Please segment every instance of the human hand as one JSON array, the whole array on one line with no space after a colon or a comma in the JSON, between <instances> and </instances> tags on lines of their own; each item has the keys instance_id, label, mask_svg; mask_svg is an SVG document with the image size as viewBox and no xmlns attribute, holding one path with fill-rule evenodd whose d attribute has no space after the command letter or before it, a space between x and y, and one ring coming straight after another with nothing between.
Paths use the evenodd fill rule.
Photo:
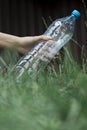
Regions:
<instances>
[{"instance_id":1,"label":"human hand","mask_svg":"<svg viewBox=\"0 0 87 130\"><path fill-rule=\"evenodd\" d=\"M19 39L20 43L19 41L19 47L18 48L19 52L23 54L27 52L31 49L37 44L40 42L44 42L52 39L50 36L40 35L38 36L30 36L24 37L20 37L20 41Z\"/></svg>"}]
</instances>

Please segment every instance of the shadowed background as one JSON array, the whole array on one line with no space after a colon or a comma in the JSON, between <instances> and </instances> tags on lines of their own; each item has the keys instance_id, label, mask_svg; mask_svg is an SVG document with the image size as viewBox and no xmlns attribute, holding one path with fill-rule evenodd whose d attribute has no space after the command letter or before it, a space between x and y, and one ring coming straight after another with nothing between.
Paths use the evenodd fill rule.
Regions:
<instances>
[{"instance_id":1,"label":"shadowed background","mask_svg":"<svg viewBox=\"0 0 87 130\"><path fill-rule=\"evenodd\" d=\"M46 29L46 27L43 20L44 19L47 24L48 27L52 21L50 20L54 20L58 18L64 17L70 14L73 9L76 9L80 11L81 13L81 18L77 21L74 36L74 40L76 40L79 44L79 45L83 46L85 54L86 54L87 45L87 36L86 17L87 19L83 2L80 0L72 0L74 1L68 0L60 0L62 1L55 0L51 1L51 0L14 0L0 0L0 31L5 33L9 33L14 35L23 36L39 35L44 33ZM78 59L78 57L81 58L81 49L78 45L74 44L71 44L72 51L76 58Z\"/></svg>"}]
</instances>

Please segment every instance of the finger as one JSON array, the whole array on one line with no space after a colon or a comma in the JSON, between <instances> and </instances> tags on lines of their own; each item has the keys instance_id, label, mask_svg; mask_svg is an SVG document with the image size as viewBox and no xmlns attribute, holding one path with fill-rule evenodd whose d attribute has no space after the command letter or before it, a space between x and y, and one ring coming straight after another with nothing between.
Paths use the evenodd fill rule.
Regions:
<instances>
[{"instance_id":1,"label":"finger","mask_svg":"<svg viewBox=\"0 0 87 130\"><path fill-rule=\"evenodd\" d=\"M52 39L52 37L43 35L41 37L42 42L43 41L53 40Z\"/></svg>"}]
</instances>

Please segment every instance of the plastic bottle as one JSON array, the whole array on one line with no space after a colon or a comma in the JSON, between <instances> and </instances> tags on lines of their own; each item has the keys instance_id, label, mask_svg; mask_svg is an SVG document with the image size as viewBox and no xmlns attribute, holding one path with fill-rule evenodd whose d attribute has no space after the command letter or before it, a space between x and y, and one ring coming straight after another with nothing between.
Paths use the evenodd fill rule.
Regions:
<instances>
[{"instance_id":1,"label":"plastic bottle","mask_svg":"<svg viewBox=\"0 0 87 130\"><path fill-rule=\"evenodd\" d=\"M44 35L50 36L52 37L52 41L48 41L44 43L42 42L35 46L31 51L26 54L28 55L26 55L20 59L15 67L15 70L17 74L17 78L18 80L20 76L21 77L24 72L27 72L32 79L36 78L37 74L43 69L47 66L47 65L54 57L58 52L72 37L74 33L75 24L76 20L80 17L80 15L79 11L75 10L73 10L71 14L72 15L66 16L68 17L63 17L63 18L55 20L48 28L46 32L45 31Z\"/></svg>"}]
</instances>

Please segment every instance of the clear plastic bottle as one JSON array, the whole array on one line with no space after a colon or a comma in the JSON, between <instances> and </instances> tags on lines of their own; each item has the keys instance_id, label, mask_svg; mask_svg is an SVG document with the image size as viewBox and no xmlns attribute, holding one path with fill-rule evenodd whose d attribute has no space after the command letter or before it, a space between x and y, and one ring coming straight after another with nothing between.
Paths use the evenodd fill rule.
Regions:
<instances>
[{"instance_id":1,"label":"clear plastic bottle","mask_svg":"<svg viewBox=\"0 0 87 130\"><path fill-rule=\"evenodd\" d=\"M37 74L43 69L47 66L47 65L54 57L58 52L72 37L74 33L75 24L76 18L77 20L80 16L80 15L79 11L76 10L72 11L71 15L66 17L64 17L60 19L55 20L48 28L46 32L45 31L44 35L51 36L52 38L51 42L50 40L44 43L42 42L35 46L31 51L26 54L28 55L26 55L20 59L15 67L15 70L17 74L17 79L19 79L25 71L29 74L32 79L36 78Z\"/></svg>"}]
</instances>

